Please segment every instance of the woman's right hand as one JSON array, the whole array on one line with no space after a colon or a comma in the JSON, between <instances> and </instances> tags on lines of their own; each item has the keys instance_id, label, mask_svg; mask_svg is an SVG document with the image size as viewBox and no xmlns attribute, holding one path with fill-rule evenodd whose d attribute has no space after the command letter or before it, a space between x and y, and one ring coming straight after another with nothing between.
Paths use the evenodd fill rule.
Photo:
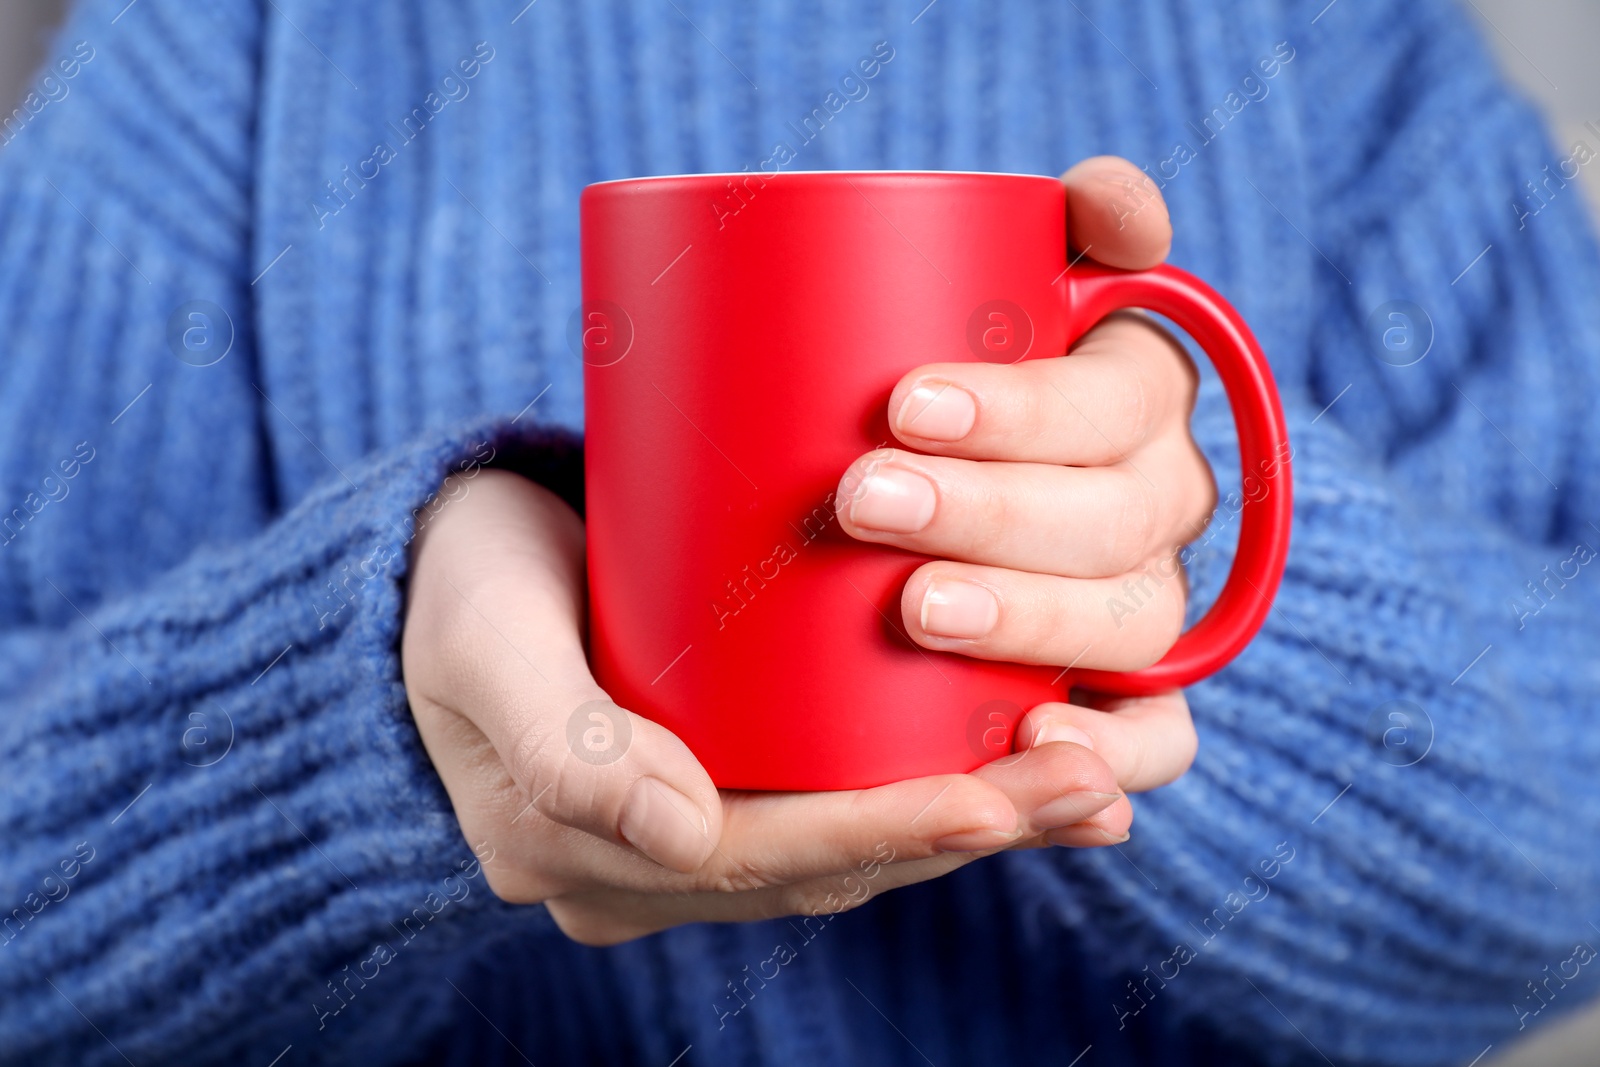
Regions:
<instances>
[{"instance_id":1,"label":"woman's right hand","mask_svg":"<svg viewBox=\"0 0 1600 1067\"><path fill-rule=\"evenodd\" d=\"M1034 747L973 772L910 780L867 790L819 793L719 792L688 748L669 730L612 704L590 673L584 653L584 532L580 517L551 492L513 473L483 469L470 478L454 475L441 492L447 501L415 538L402 652L406 688L419 732L495 894L512 903L544 903L567 936L588 944L614 944L684 923L841 912L884 890L935 877L997 850L1040 844L1091 846L1125 841L1133 813L1111 767L1084 744L1089 736L1064 722L1051 732L1035 713L1030 723Z\"/></svg>"}]
</instances>

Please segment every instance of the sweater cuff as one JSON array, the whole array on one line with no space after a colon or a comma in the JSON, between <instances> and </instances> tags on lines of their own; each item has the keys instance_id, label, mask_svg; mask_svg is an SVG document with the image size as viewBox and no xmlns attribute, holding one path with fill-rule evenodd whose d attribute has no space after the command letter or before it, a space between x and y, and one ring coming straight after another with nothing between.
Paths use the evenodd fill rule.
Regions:
<instances>
[{"instance_id":1,"label":"sweater cuff","mask_svg":"<svg viewBox=\"0 0 1600 1067\"><path fill-rule=\"evenodd\" d=\"M88 626L43 642L36 633L17 636L55 661L1 717L7 775L18 779L0 802L0 829L17 855L0 874L7 904L22 903L22 914L0 936L0 1060L21 1062L118 1060L109 1043L138 1062L261 1054L270 1042L294 1042L302 1055L347 1043L380 1000L397 1004L403 980L385 997L381 976L487 931L484 920L549 923L543 909L508 909L493 897L417 735L407 703L399 657L408 551L418 511L449 505L436 493L445 476L494 465L532 476L581 509L581 445L570 433L493 421L458 427L330 480L250 544L198 555L146 593L91 613Z\"/></svg>"}]
</instances>

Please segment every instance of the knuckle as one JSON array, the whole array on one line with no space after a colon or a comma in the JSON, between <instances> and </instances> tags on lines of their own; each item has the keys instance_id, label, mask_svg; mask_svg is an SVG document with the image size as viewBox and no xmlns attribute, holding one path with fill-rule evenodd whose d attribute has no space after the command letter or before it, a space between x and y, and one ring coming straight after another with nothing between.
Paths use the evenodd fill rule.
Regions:
<instances>
[{"instance_id":1,"label":"knuckle","mask_svg":"<svg viewBox=\"0 0 1600 1067\"><path fill-rule=\"evenodd\" d=\"M996 628L996 636L1025 647L1048 648L1055 658L1076 656L1082 643L1086 626L1092 626L1093 622L1076 596L1066 590L1063 583L1074 583L1075 579L1061 579L1057 582L1028 583L1036 588L1014 612L1002 612L1001 625Z\"/></svg>"},{"instance_id":2,"label":"knuckle","mask_svg":"<svg viewBox=\"0 0 1600 1067\"><path fill-rule=\"evenodd\" d=\"M1071 374L1071 365L1066 358L1030 361L1021 365L1016 375L1005 377L1003 386L998 390L1005 402L1000 408L1014 412L1014 417L1003 421L996 436L1019 451L1028 451L1030 447L1049 441L1063 420L1059 381ZM1069 385L1064 395L1071 395ZM1083 418L1075 413L1071 417Z\"/></svg>"},{"instance_id":3,"label":"knuckle","mask_svg":"<svg viewBox=\"0 0 1600 1067\"><path fill-rule=\"evenodd\" d=\"M1188 452L1191 469L1190 482L1201 487L1197 510L1199 514L1197 522L1202 523L1209 521L1218 504L1218 490L1214 471L1198 445L1190 438Z\"/></svg>"},{"instance_id":4,"label":"knuckle","mask_svg":"<svg viewBox=\"0 0 1600 1067\"><path fill-rule=\"evenodd\" d=\"M1153 641L1143 640L1121 655L1117 664L1118 669L1129 671L1137 671L1146 669L1158 663L1165 653L1164 649L1157 647Z\"/></svg>"},{"instance_id":5,"label":"knuckle","mask_svg":"<svg viewBox=\"0 0 1600 1067\"><path fill-rule=\"evenodd\" d=\"M537 782L543 775L550 740L549 736L541 732L527 731L517 737L509 753L503 756L503 761L516 787L526 793L532 799L538 792Z\"/></svg>"},{"instance_id":6,"label":"knuckle","mask_svg":"<svg viewBox=\"0 0 1600 1067\"><path fill-rule=\"evenodd\" d=\"M976 560L992 560L1003 556L1014 543L1015 531L1030 529L1037 520L1034 502L1000 480L981 479L973 496L971 505L963 510L968 522L966 551Z\"/></svg>"},{"instance_id":7,"label":"knuckle","mask_svg":"<svg viewBox=\"0 0 1600 1067\"><path fill-rule=\"evenodd\" d=\"M1189 352L1180 342L1163 328L1161 334L1165 349L1171 357L1170 362L1176 369L1177 380L1176 387L1182 400L1179 410L1187 416L1192 409L1198 392L1200 377L1199 369Z\"/></svg>"},{"instance_id":8,"label":"knuckle","mask_svg":"<svg viewBox=\"0 0 1600 1067\"><path fill-rule=\"evenodd\" d=\"M1108 636L1115 634L1114 644L1102 653L1110 660L1105 669L1124 671L1141 670L1159 662L1180 639L1186 620L1187 596L1183 569L1175 552L1160 556L1147 557L1136 567L1106 580L1110 628L1101 632Z\"/></svg>"},{"instance_id":9,"label":"knuckle","mask_svg":"<svg viewBox=\"0 0 1600 1067\"><path fill-rule=\"evenodd\" d=\"M1128 350L1135 355L1128 361L1134 366L1129 407L1135 418L1136 444L1141 444L1150 439L1157 431L1180 418L1186 418L1192 408L1199 381L1198 369L1184 346L1162 325L1143 312L1126 312L1129 331Z\"/></svg>"},{"instance_id":10,"label":"knuckle","mask_svg":"<svg viewBox=\"0 0 1600 1067\"><path fill-rule=\"evenodd\" d=\"M1186 402L1174 407L1184 412L1198 387L1199 371L1187 348L1169 329L1148 315L1140 313L1139 319L1149 342L1147 347L1158 364L1157 376L1165 393L1175 393Z\"/></svg>"},{"instance_id":11,"label":"knuckle","mask_svg":"<svg viewBox=\"0 0 1600 1067\"><path fill-rule=\"evenodd\" d=\"M967 563L987 564L1016 550L1017 531L1029 529L1038 522L1038 497L1000 464L990 465L968 460L946 460L935 478L937 503L933 518L921 533L908 538L933 555L948 556ZM962 563L954 563L954 570L940 572L959 576Z\"/></svg>"},{"instance_id":12,"label":"knuckle","mask_svg":"<svg viewBox=\"0 0 1600 1067\"><path fill-rule=\"evenodd\" d=\"M557 822L569 825L584 824L597 803L601 784L594 767L571 750L566 738L549 730L530 730L517 739L506 767L522 797L522 805L533 803L540 814Z\"/></svg>"},{"instance_id":13,"label":"knuckle","mask_svg":"<svg viewBox=\"0 0 1600 1067\"><path fill-rule=\"evenodd\" d=\"M1174 646L1181 635L1185 619L1186 598L1181 583L1175 578L1164 585L1153 620L1152 642L1155 648L1155 660L1159 660Z\"/></svg>"},{"instance_id":14,"label":"knuckle","mask_svg":"<svg viewBox=\"0 0 1600 1067\"><path fill-rule=\"evenodd\" d=\"M1160 406L1156 401L1155 392L1158 386L1150 374L1143 359L1134 358L1124 361L1130 366L1130 376L1125 386L1124 415L1127 424L1126 449L1131 451L1143 445L1150 435L1152 424ZM1141 321L1137 326L1141 333L1146 328Z\"/></svg>"},{"instance_id":15,"label":"knuckle","mask_svg":"<svg viewBox=\"0 0 1600 1067\"><path fill-rule=\"evenodd\" d=\"M700 877L698 888L703 891L727 895L743 893L774 887L781 881L755 863L744 861L736 864L726 860L719 860L718 864Z\"/></svg>"},{"instance_id":16,"label":"knuckle","mask_svg":"<svg viewBox=\"0 0 1600 1067\"><path fill-rule=\"evenodd\" d=\"M735 870L724 868L705 876L697 888L703 891L724 895L733 895L756 887L754 883Z\"/></svg>"},{"instance_id":17,"label":"knuckle","mask_svg":"<svg viewBox=\"0 0 1600 1067\"><path fill-rule=\"evenodd\" d=\"M1123 573L1135 570L1148 555L1157 533L1159 508L1153 491L1136 472L1130 470L1123 473L1119 487L1120 505L1117 509L1118 518L1112 527L1112 542L1108 549L1113 573Z\"/></svg>"},{"instance_id":18,"label":"knuckle","mask_svg":"<svg viewBox=\"0 0 1600 1067\"><path fill-rule=\"evenodd\" d=\"M1179 573L1166 573L1158 562L1143 567L1124 582L1124 589L1131 583L1133 592L1141 597L1148 597L1137 610L1134 630L1119 656L1118 670L1141 670L1156 664L1170 651L1181 635L1185 618L1185 600Z\"/></svg>"},{"instance_id":19,"label":"knuckle","mask_svg":"<svg viewBox=\"0 0 1600 1067\"><path fill-rule=\"evenodd\" d=\"M586 825L597 804L598 783L589 766L562 746L560 755L546 771L546 784L528 795L539 798L540 805L549 816L559 822L570 825L582 823Z\"/></svg>"}]
</instances>

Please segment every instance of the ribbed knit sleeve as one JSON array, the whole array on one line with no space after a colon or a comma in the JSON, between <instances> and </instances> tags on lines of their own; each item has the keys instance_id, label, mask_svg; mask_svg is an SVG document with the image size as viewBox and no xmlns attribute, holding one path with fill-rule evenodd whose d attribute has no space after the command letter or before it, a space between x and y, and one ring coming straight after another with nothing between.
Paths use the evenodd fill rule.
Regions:
<instances>
[{"instance_id":1,"label":"ribbed knit sleeve","mask_svg":"<svg viewBox=\"0 0 1600 1067\"><path fill-rule=\"evenodd\" d=\"M59 73L0 148L0 991L0 1063L403 1061L450 1010L483 1031L459 1055L583 1063L628 1045L639 1062L1151 1062L1464 1063L1585 999L1600 877L1593 715L1599 707L1600 467L1594 466L1600 337L1587 317L1600 272L1563 159L1497 81L1464 16L1440 0L1372 2L866 6L716 16L714 5L231 5L192 11L175 0L85 0L47 58ZM755 161L881 31L899 57L799 164L1056 169L1103 147L1151 160L1280 39L1296 51L1263 95L1169 185L1185 260L1249 310L1282 378L1296 460L1296 529L1284 590L1261 636L1227 671L1189 690L1202 748L1190 775L1138 799L1133 839L1114 849L1007 854L852 912L817 946L786 922L684 928L606 951L564 943L537 910L498 906L483 885L407 714L396 653L411 519L450 469L491 459L575 494L573 441L492 421L421 433L432 414L536 401L576 293L570 205L585 180ZM371 184L320 197L482 39L499 57ZM1239 487L1225 402L1208 386L1194 421L1226 496ZM1222 521L1191 569L1200 601L1221 582L1236 521ZM749 978L792 936L804 950L773 982ZM479 960L459 997L439 954ZM575 361L543 402L577 399ZM233 345L213 363L208 338L225 325Z\"/></svg>"},{"instance_id":2,"label":"ribbed knit sleeve","mask_svg":"<svg viewBox=\"0 0 1600 1067\"><path fill-rule=\"evenodd\" d=\"M7 845L0 883L8 909L0 942L0 1059L11 1064L116 1062L116 1055L87 1019L137 1062L218 1062L276 1039L301 1040L304 1054L326 1054L359 1031L343 1014L347 1003L391 1001L408 988L401 979L385 997L381 977L396 958L447 951L488 930L469 920L494 904L411 723L398 661L402 589L412 509L423 506L449 471L527 451L513 466L571 494L576 488L576 448L558 438L510 437L490 425L448 433L349 472L353 484L335 479L257 537L229 550L202 552L143 592L103 606L63 629L13 631L0 638L0 675L29 680L0 697L1 823ZM543 912L527 909L520 921L541 922Z\"/></svg>"},{"instance_id":3,"label":"ribbed knit sleeve","mask_svg":"<svg viewBox=\"0 0 1600 1067\"><path fill-rule=\"evenodd\" d=\"M1590 1000L1600 878L1600 796L1594 788L1600 706L1600 469L1595 466L1600 343L1592 315L1600 270L1577 183L1550 191L1532 218L1512 207L1572 150L1550 150L1532 113L1502 87L1464 16L1439 4L1336 5L1297 38L1306 129L1317 131L1305 169L1322 184L1308 231L1323 298L1312 306L1313 396L1288 394L1296 480L1294 544L1282 592L1262 635L1228 671L1189 690L1202 744L1194 771L1171 787L1138 799L1133 839L1119 851L1018 861L1118 977L1102 1002L1089 1006L1103 1032L1136 1041L1175 1017L1261 1052L1268 1062L1462 1064ZM1227 441L1226 412L1203 401L1195 432L1206 443ZM1240 484L1223 447L1212 455L1224 496ZM1074 903L1060 872L1092 882L1091 904ZM1226 558L1202 570L1213 588Z\"/></svg>"},{"instance_id":4,"label":"ribbed knit sleeve","mask_svg":"<svg viewBox=\"0 0 1600 1067\"><path fill-rule=\"evenodd\" d=\"M1499 524L1525 540L1559 547L1575 536L1597 536L1586 523L1600 515L1600 421L1593 416L1600 391L1600 324L1593 313L1600 268L1584 187L1600 164L1600 132L1584 131L1582 144L1552 145L1535 110L1506 87L1478 34L1454 3L1372 4L1328 11L1324 36L1307 35L1303 124L1320 135L1308 141L1307 173L1316 176L1315 242L1327 255L1320 281L1337 298L1324 304L1312 335L1314 387L1319 407L1347 391L1327 415L1406 484L1458 510ZM1348 63L1352 42L1360 42L1363 63Z\"/></svg>"},{"instance_id":5,"label":"ribbed knit sleeve","mask_svg":"<svg viewBox=\"0 0 1600 1067\"><path fill-rule=\"evenodd\" d=\"M542 922L542 911L497 906L422 749L409 714L397 656L408 548L416 509L450 505L433 497L446 473L493 463L538 478L577 503L581 456L571 436L486 420L428 433L362 461L326 462L312 490L286 508L273 473L273 434L296 434L295 421L259 384L251 282L271 265L252 245L252 180L260 13L248 4L192 11L162 0L84 4L53 48L49 103L8 128L0 169L0 755L0 1063L270 1062L293 1043L293 1062L339 1057L383 1011L421 1028L442 984L414 981L427 960L491 932Z\"/></svg>"}]
</instances>

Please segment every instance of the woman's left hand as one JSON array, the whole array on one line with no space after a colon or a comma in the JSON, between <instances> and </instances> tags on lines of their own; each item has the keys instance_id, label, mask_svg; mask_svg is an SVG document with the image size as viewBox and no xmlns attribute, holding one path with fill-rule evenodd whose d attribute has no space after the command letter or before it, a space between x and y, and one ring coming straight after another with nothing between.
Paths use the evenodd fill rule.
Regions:
<instances>
[{"instance_id":1,"label":"woman's left hand","mask_svg":"<svg viewBox=\"0 0 1600 1067\"><path fill-rule=\"evenodd\" d=\"M905 449L883 448L859 458L841 479L839 520L852 536L936 557L913 573L901 597L904 626L923 647L988 659L1120 671L1148 667L1170 650L1183 624L1187 592L1177 553L1203 529L1217 501L1213 474L1188 432L1198 375L1179 343L1144 315L1120 312L1093 328L1064 356L1000 365L967 360L924 364L901 379L889 400L889 423ZM1151 698L1043 705L1030 711L1018 733L1017 748L1058 739L1086 743L1110 764L1124 790L1150 789L1179 777L1192 762L1196 740L1185 699L1177 690ZM1165 204L1149 179L1125 160L1098 156L1065 173L1070 234L1083 255L1110 266L1137 269L1158 265L1170 247L1171 228ZM1088 822L1120 840L1132 815L1125 798ZM1048 836L1062 844L1098 843L1103 836L1071 827Z\"/></svg>"}]
</instances>

